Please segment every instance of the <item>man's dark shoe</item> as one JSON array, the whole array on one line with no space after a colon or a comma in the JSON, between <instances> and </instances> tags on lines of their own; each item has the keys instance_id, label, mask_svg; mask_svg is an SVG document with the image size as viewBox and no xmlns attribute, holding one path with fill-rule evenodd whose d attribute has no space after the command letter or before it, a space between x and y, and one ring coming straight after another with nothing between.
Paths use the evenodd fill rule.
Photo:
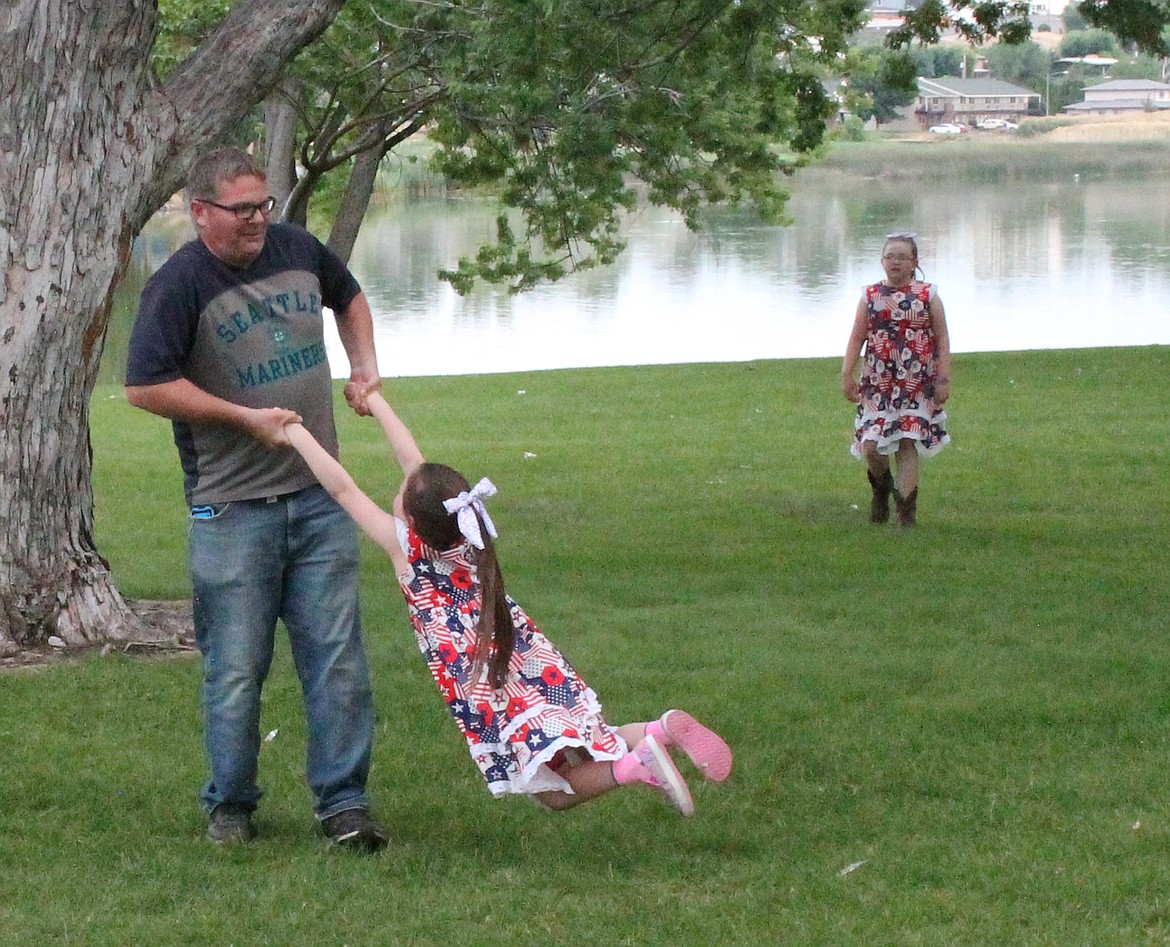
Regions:
<instances>
[{"instance_id":1,"label":"man's dark shoe","mask_svg":"<svg viewBox=\"0 0 1170 947\"><path fill-rule=\"evenodd\" d=\"M211 813L206 834L209 839L218 844L224 844L238 842L244 843L253 840L257 834L253 824L251 811L243 806L229 803L220 803Z\"/></svg>"},{"instance_id":2,"label":"man's dark shoe","mask_svg":"<svg viewBox=\"0 0 1170 947\"><path fill-rule=\"evenodd\" d=\"M379 851L388 844L389 838L382 828L372 820L367 810L363 808L351 808L343 811L322 821L322 828L330 843L360 852L373 853Z\"/></svg>"}]
</instances>

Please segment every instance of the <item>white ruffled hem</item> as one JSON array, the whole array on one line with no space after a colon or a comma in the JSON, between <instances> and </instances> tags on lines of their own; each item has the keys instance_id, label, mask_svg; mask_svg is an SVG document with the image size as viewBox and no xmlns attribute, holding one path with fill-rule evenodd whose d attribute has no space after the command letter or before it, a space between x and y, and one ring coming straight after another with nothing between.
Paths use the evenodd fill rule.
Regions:
<instances>
[{"instance_id":1,"label":"white ruffled hem","mask_svg":"<svg viewBox=\"0 0 1170 947\"><path fill-rule=\"evenodd\" d=\"M579 750L585 758L597 761L614 761L630 752L624 740L615 730L610 730L618 747L618 752L610 753L594 749L589 741L580 737L561 737L554 740L532 756L520 774L514 779L507 782L499 781L487 783L494 798L512 794L532 794L550 791L560 791L573 795L573 790L567 781L550 768L548 764L561 751ZM473 758L478 759L496 752L508 752L506 743L476 745L472 752Z\"/></svg>"},{"instance_id":2,"label":"white ruffled hem","mask_svg":"<svg viewBox=\"0 0 1170 947\"><path fill-rule=\"evenodd\" d=\"M871 441L877 444L877 450L879 454L890 456L895 455L902 439L911 439L915 441L916 450L919 455L925 457L933 456L943 449L950 441L950 436L945 434L931 447L925 447L921 439L912 434L906 433L900 433L890 438L879 438L866 436L861 443ZM851 446L851 452L854 457L860 460L864 460L865 456L861 449L859 442L855 441Z\"/></svg>"},{"instance_id":3,"label":"white ruffled hem","mask_svg":"<svg viewBox=\"0 0 1170 947\"><path fill-rule=\"evenodd\" d=\"M928 457L936 454L950 443L950 438L945 429L947 418L945 411L940 410L932 416L924 411L909 411L889 413L867 413L855 419L855 432L864 428L871 428L878 421L882 429L888 427L900 418L909 417L920 417L928 426L942 429L942 434L931 446L927 447L918 433L905 431L898 431L888 436L877 436L872 429L866 431L860 440L854 439L850 449L855 458L864 459L864 453L860 446L867 441L875 443L879 454L891 456L896 453L902 440L907 439L914 439L917 452L920 456Z\"/></svg>"}]
</instances>

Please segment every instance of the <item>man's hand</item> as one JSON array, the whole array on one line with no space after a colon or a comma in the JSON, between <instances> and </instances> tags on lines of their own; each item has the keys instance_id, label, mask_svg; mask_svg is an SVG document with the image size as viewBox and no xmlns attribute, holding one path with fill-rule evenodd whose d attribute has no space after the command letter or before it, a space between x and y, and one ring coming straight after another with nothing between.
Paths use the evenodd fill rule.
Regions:
<instances>
[{"instance_id":1,"label":"man's hand","mask_svg":"<svg viewBox=\"0 0 1170 947\"><path fill-rule=\"evenodd\" d=\"M375 375L371 377L360 375L355 372L344 388L344 395L349 406L360 416L370 416L371 412L366 399L373 392L381 390L381 380L379 376Z\"/></svg>"},{"instance_id":2,"label":"man's hand","mask_svg":"<svg viewBox=\"0 0 1170 947\"><path fill-rule=\"evenodd\" d=\"M289 446L290 442L286 430L286 424L302 422L302 417L292 410L280 408L250 409L246 429L251 436L265 445L273 447Z\"/></svg>"}]
</instances>

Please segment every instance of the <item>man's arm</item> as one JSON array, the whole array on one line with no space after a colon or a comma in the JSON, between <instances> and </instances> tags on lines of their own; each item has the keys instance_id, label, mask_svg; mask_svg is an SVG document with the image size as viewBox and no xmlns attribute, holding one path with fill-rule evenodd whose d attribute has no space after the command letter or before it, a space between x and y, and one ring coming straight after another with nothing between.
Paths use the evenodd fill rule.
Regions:
<instances>
[{"instance_id":1,"label":"man's arm","mask_svg":"<svg viewBox=\"0 0 1170 947\"><path fill-rule=\"evenodd\" d=\"M285 425L302 420L296 412L282 408L251 408L235 404L205 391L184 378L172 381L153 385L126 386L125 391L129 404L165 418L194 424L225 425L240 429L262 443L272 446L288 444Z\"/></svg>"},{"instance_id":2,"label":"man's arm","mask_svg":"<svg viewBox=\"0 0 1170 947\"><path fill-rule=\"evenodd\" d=\"M370 413L366 402L366 395L380 389L380 379L373 336L372 313L364 293L359 292L344 309L335 313L339 336L347 355L351 368L350 383L345 388L347 401L356 413L367 417Z\"/></svg>"}]
</instances>

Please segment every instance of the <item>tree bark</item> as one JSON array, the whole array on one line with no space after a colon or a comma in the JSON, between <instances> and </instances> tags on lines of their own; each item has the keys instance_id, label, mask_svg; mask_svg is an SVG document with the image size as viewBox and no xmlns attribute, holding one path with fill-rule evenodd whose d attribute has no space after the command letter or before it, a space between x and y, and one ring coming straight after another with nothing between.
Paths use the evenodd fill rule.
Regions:
<instances>
[{"instance_id":1,"label":"tree bark","mask_svg":"<svg viewBox=\"0 0 1170 947\"><path fill-rule=\"evenodd\" d=\"M377 173L384 155L382 147L375 147L359 153L356 157L351 168L344 193L326 245L348 263L376 183Z\"/></svg>"},{"instance_id":2,"label":"tree bark","mask_svg":"<svg viewBox=\"0 0 1170 947\"><path fill-rule=\"evenodd\" d=\"M327 245L344 260L348 262L374 190L381 162L393 147L414 135L423 125L421 117L406 121L399 115L391 114L384 117L365 138L365 147L356 152L340 205L336 214Z\"/></svg>"},{"instance_id":3,"label":"tree bark","mask_svg":"<svg viewBox=\"0 0 1170 947\"><path fill-rule=\"evenodd\" d=\"M297 111L294 103L300 98L299 81L286 76L264 101L265 129L265 162L270 192L276 199L276 205L280 210L274 219L284 219L284 208L297 180L295 160L296 151Z\"/></svg>"},{"instance_id":4,"label":"tree bark","mask_svg":"<svg viewBox=\"0 0 1170 947\"><path fill-rule=\"evenodd\" d=\"M54 635L71 647L157 636L118 592L94 542L88 405L96 378L115 285L127 266L132 240L152 213L180 188L192 159L247 113L275 82L284 63L324 30L345 0L246 0L236 4L214 33L159 87L152 78L149 57L155 39L157 10L154 0L8 0L0 16L0 242L0 653L41 645Z\"/></svg>"}]
</instances>

